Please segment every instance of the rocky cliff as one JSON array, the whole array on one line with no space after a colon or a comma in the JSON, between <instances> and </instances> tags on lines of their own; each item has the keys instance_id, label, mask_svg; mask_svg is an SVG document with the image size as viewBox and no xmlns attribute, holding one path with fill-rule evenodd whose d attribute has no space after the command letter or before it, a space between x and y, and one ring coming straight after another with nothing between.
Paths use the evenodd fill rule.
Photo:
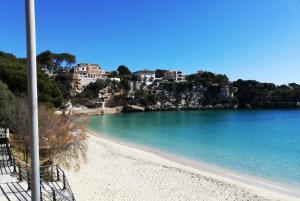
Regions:
<instances>
[{"instance_id":1,"label":"rocky cliff","mask_svg":"<svg viewBox=\"0 0 300 201\"><path fill-rule=\"evenodd\" d=\"M132 87L129 91L125 91L120 95L105 95L106 97L110 97L105 104L110 107L123 106L123 112L148 111L171 110L189 110L194 109L217 108L233 108L237 107L231 88L226 86L221 86L217 85L213 86L204 86L200 84L196 83L189 83L185 82L179 83L161 83L155 86L154 85L144 86L137 89ZM225 91L226 93L221 92Z\"/></svg>"}]
</instances>

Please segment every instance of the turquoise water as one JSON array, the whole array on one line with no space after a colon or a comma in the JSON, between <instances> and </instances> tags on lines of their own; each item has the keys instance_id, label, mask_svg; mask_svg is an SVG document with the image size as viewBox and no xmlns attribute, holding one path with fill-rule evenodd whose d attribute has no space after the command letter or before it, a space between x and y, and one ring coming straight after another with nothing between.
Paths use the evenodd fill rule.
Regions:
<instances>
[{"instance_id":1,"label":"turquoise water","mask_svg":"<svg viewBox=\"0 0 300 201\"><path fill-rule=\"evenodd\" d=\"M284 183L300 186L300 110L207 110L205 111L156 112L97 116L89 118L88 127L93 130L118 139L124 141L140 144L155 148L180 156L240 172Z\"/></svg>"}]
</instances>

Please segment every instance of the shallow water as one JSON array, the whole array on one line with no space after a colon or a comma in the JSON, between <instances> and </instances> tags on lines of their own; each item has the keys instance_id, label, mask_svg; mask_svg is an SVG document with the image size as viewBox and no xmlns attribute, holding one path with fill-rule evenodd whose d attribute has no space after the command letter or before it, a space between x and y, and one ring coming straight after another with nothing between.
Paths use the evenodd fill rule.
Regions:
<instances>
[{"instance_id":1,"label":"shallow water","mask_svg":"<svg viewBox=\"0 0 300 201\"><path fill-rule=\"evenodd\" d=\"M279 182L300 186L300 110L205 110L203 111L154 112L142 113L135 113L115 115L94 116L89 119L88 127L95 131L123 141L144 145L162 150L172 154L199 161L240 172L268 179Z\"/></svg>"}]
</instances>

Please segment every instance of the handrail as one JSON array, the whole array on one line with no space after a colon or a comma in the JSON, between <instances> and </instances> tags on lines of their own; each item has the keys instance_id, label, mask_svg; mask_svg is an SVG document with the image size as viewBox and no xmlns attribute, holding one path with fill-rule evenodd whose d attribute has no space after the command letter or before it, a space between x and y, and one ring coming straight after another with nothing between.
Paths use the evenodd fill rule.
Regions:
<instances>
[{"instance_id":1,"label":"handrail","mask_svg":"<svg viewBox=\"0 0 300 201\"><path fill-rule=\"evenodd\" d=\"M75 201L74 195L68 182L64 172L60 167L51 165L50 165L40 167L41 171L40 178L41 200L46 201ZM27 191L31 189L31 178L30 165L21 160L16 157L13 157L10 148L9 140L7 134L7 128L0 128L0 138L5 138L6 140L5 142L7 150L8 160L13 168L13 172L17 174L19 181L26 181L28 185ZM48 184L47 181L51 182L56 181L54 182L60 181L64 184L62 188L59 184L57 189L54 184L53 187ZM63 194L62 192L64 189L68 195Z\"/></svg>"},{"instance_id":2,"label":"handrail","mask_svg":"<svg viewBox=\"0 0 300 201\"><path fill-rule=\"evenodd\" d=\"M40 190L41 188L41 200L48 201L53 201L53 197L51 193L47 191L45 187L44 188L44 183L42 180L41 182L40 186L41 184Z\"/></svg>"},{"instance_id":3,"label":"handrail","mask_svg":"<svg viewBox=\"0 0 300 201\"><path fill-rule=\"evenodd\" d=\"M56 166L57 170L57 174L59 177L60 173L59 175L60 171L63 177L63 179L64 189L65 189L69 192L72 200L75 200L74 195L71 189L71 186L70 186L68 181L63 170L58 166Z\"/></svg>"},{"instance_id":4,"label":"handrail","mask_svg":"<svg viewBox=\"0 0 300 201\"><path fill-rule=\"evenodd\" d=\"M57 165L55 166L48 165L44 166L41 166L41 177L43 180L48 179L52 180L61 181L63 182L63 190L67 190L67 193L68 191L70 195L72 199L72 200L76 200L74 199L74 195L72 191L69 183L67 179L63 170ZM49 169L51 170L46 170Z\"/></svg>"},{"instance_id":5,"label":"handrail","mask_svg":"<svg viewBox=\"0 0 300 201\"><path fill-rule=\"evenodd\" d=\"M8 129L6 128L1 128L0 126L0 136L1 142L0 147L1 145L1 156L5 156L4 155L6 152L7 154L5 158L6 159L5 163L9 164L10 166L11 164L11 154L9 144ZM3 150L2 148L6 148L6 150ZM3 160L3 165L4 163L4 162ZM5 147L2 146L4 145Z\"/></svg>"},{"instance_id":6,"label":"handrail","mask_svg":"<svg viewBox=\"0 0 300 201\"><path fill-rule=\"evenodd\" d=\"M49 165L47 166L41 166L41 196L42 200L49 201L75 201L75 199L73 193L63 170L57 166L53 166ZM12 157L12 161L13 167L14 172L18 172L18 178L20 181L25 180L28 184L28 190L30 190L31 186L31 182L30 169L29 165L19 159L15 157ZM52 181L62 181L63 183L63 187L58 190L51 186L47 183L47 180ZM68 192L69 196L66 195L59 191L60 190L65 190ZM47 172L47 168L51 168L51 170Z\"/></svg>"}]
</instances>

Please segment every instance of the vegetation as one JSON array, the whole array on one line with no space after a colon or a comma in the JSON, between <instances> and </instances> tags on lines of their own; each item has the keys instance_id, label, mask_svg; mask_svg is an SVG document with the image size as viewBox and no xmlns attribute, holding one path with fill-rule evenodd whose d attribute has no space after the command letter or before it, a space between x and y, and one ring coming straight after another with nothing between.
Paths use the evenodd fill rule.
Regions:
<instances>
[{"instance_id":1,"label":"vegetation","mask_svg":"<svg viewBox=\"0 0 300 201\"><path fill-rule=\"evenodd\" d=\"M126 78L122 78L120 82L120 83L119 87L125 91L126 92L130 90L130 86L128 80Z\"/></svg>"},{"instance_id":2,"label":"vegetation","mask_svg":"<svg viewBox=\"0 0 300 201\"><path fill-rule=\"evenodd\" d=\"M157 97L153 94L150 93L143 90L137 90L134 95L134 97L137 103L143 106L148 106L156 104L157 100Z\"/></svg>"},{"instance_id":3,"label":"vegetation","mask_svg":"<svg viewBox=\"0 0 300 201\"><path fill-rule=\"evenodd\" d=\"M9 90L8 86L0 80L0 127L4 126L5 124L8 120L8 111L12 102L13 102L15 97L14 97L13 93Z\"/></svg>"},{"instance_id":4,"label":"vegetation","mask_svg":"<svg viewBox=\"0 0 300 201\"><path fill-rule=\"evenodd\" d=\"M100 80L85 87L81 93L76 94L72 94L72 88L79 86L68 71L72 65L76 63L76 56L66 53L54 53L48 50L41 53L37 56L38 66L38 88L39 102L56 107L57 108L62 107L66 100L70 100L75 105L84 105L88 107L97 107L102 102L99 99L99 91L109 86L114 91L123 92L114 96L109 105L118 105L135 104L143 106L153 105L158 101L163 102L168 100L168 94L174 98L179 100L182 95L196 91L202 91L203 95L199 103L204 106L209 105L226 104L237 105L241 108L262 108L285 107L299 107L300 103L300 86L295 83L277 86L271 83L263 83L253 80L238 80L230 83L228 76L205 71L202 71L195 74L188 75L186 78L187 82L178 83L174 82L161 83L158 88L163 91L156 93L155 87L151 86L141 85L141 90L130 90L130 81L136 81L138 78L131 74L130 69L124 65L120 65L117 70L111 72L111 77L117 77L121 79L119 83ZM0 52L0 80L2 80L0 87L3 98L11 100L15 97L26 95L27 89L27 80L26 61L22 58L17 58L11 54ZM155 69L156 78L162 78L166 70L160 69ZM224 89L228 90L233 97L226 97L221 94ZM55 74L52 78L45 73L45 69ZM2 111L8 106L2 103L0 107ZM2 116L0 121L4 121Z\"/></svg>"},{"instance_id":5,"label":"vegetation","mask_svg":"<svg viewBox=\"0 0 300 201\"><path fill-rule=\"evenodd\" d=\"M157 69L155 71L155 77L158 78L163 78L164 74L167 70Z\"/></svg>"},{"instance_id":6,"label":"vegetation","mask_svg":"<svg viewBox=\"0 0 300 201\"><path fill-rule=\"evenodd\" d=\"M119 75L117 71L112 71L110 75L110 78L115 78L119 77Z\"/></svg>"},{"instance_id":7,"label":"vegetation","mask_svg":"<svg viewBox=\"0 0 300 201\"><path fill-rule=\"evenodd\" d=\"M75 95L71 93L72 87L77 86L68 70L76 61L76 56L66 53L53 53L48 50L37 55L38 67L38 87L39 109L40 153L42 165L50 165L56 162L68 167L79 167L80 158L84 159L86 152L86 136L83 129L74 124L69 116L55 114L55 109L62 107L67 100L71 100L73 105L83 105L89 107L96 107L103 103L98 93L104 89L112 94L106 106L110 107L134 105L147 107L154 106L159 102L163 104L167 102L174 108L183 102L187 101L191 104L205 106L226 104L232 107L236 105L240 108L253 108L300 107L300 85L293 83L278 86L271 83L263 83L253 80L238 80L230 83L228 76L205 71L186 76L187 82L163 82L159 85L141 85L139 89L130 89L130 81L136 81L129 68L124 65L119 66L117 70L111 73L111 77L119 77L121 82L99 80L86 86L82 92ZM15 152L27 162L30 160L29 155L30 150L29 143L28 127L29 123L27 118L29 114L26 97L27 91L27 76L26 59L18 58L11 54L0 52L0 126L9 127L12 133L12 138ZM166 70L156 69L156 78L162 78ZM50 77L49 72L56 76ZM227 94L223 96L224 89Z\"/></svg>"},{"instance_id":8,"label":"vegetation","mask_svg":"<svg viewBox=\"0 0 300 201\"><path fill-rule=\"evenodd\" d=\"M74 80L72 74L69 72L62 72L64 73L60 73L55 76L54 80L56 83L56 84L61 92L64 99L65 100L69 100L71 98L73 90L75 89L71 88L77 84L77 89L78 87L79 89L79 83L76 83L75 85L74 81L75 82L78 80ZM73 83L74 85L72 86Z\"/></svg>"},{"instance_id":9,"label":"vegetation","mask_svg":"<svg viewBox=\"0 0 300 201\"><path fill-rule=\"evenodd\" d=\"M91 83L85 87L82 93L79 93L72 97L72 104L75 105L83 105L89 107L93 107L97 106L97 100L99 96L99 91L105 88L109 83L108 81L100 80L95 81L97 82Z\"/></svg>"},{"instance_id":10,"label":"vegetation","mask_svg":"<svg viewBox=\"0 0 300 201\"><path fill-rule=\"evenodd\" d=\"M239 102L239 107L243 108L247 107L248 108L264 108L285 107L296 107L300 100L300 85L293 83L287 85L283 85L277 86L271 83L262 83L252 80L244 80L246 81L240 79L232 83L232 86L236 87L237 91L235 95Z\"/></svg>"},{"instance_id":11,"label":"vegetation","mask_svg":"<svg viewBox=\"0 0 300 201\"><path fill-rule=\"evenodd\" d=\"M69 116L55 114L56 108L61 107L65 101L64 97L67 97L69 89L65 84L64 80L58 76L54 79L48 76L42 68L45 67L53 72L62 70L70 67L75 61L75 57L68 54L54 54L48 51L39 55L37 72L38 76L38 90L39 106L40 156L42 165L49 165L55 162L66 166L78 168L80 161L75 159L81 158L85 159L85 152L86 148L85 141L86 137L83 129L72 123ZM26 60L21 58L16 58L14 55L0 52L0 126L9 127L12 134L12 143L15 153L18 157L22 157L26 162L30 162L29 154L30 150L29 143L28 125L29 125L28 119L29 113L27 100L26 96L27 92L27 75ZM51 58L49 61L49 54Z\"/></svg>"},{"instance_id":12,"label":"vegetation","mask_svg":"<svg viewBox=\"0 0 300 201\"><path fill-rule=\"evenodd\" d=\"M72 65L76 63L76 58L75 56L68 53L52 53L52 52L48 50L41 53L37 56L37 62L45 68L51 72L56 72L71 68Z\"/></svg>"},{"instance_id":13,"label":"vegetation","mask_svg":"<svg viewBox=\"0 0 300 201\"><path fill-rule=\"evenodd\" d=\"M161 86L162 89L167 91L169 92L180 93L191 89L192 85L191 83L187 82L177 82L179 83L173 82L169 82L165 83L162 83Z\"/></svg>"},{"instance_id":14,"label":"vegetation","mask_svg":"<svg viewBox=\"0 0 300 201\"><path fill-rule=\"evenodd\" d=\"M114 107L125 106L130 104L130 97L129 99L126 95L122 94L123 95L116 95L111 98L106 104L107 107Z\"/></svg>"},{"instance_id":15,"label":"vegetation","mask_svg":"<svg viewBox=\"0 0 300 201\"><path fill-rule=\"evenodd\" d=\"M122 77L124 77L130 75L131 75L131 70L130 72L129 68L124 65L120 65L117 70L118 74Z\"/></svg>"},{"instance_id":16,"label":"vegetation","mask_svg":"<svg viewBox=\"0 0 300 201\"><path fill-rule=\"evenodd\" d=\"M73 167L78 169L81 161L76 159L85 159L86 153L86 146L85 142L86 136L83 129L76 124L73 124L69 116L57 115L54 113L55 109L43 104L39 104L39 132L40 154L40 159L41 165L52 165L54 162L62 165L66 167ZM18 98L12 105L9 112L9 117L8 126L12 134L12 144L14 145L13 149L17 155L21 156L25 162L29 162L30 158L29 157L30 148L29 144L28 125L29 125L28 120L29 112L27 99L23 97L24 98Z\"/></svg>"},{"instance_id":17,"label":"vegetation","mask_svg":"<svg viewBox=\"0 0 300 201\"><path fill-rule=\"evenodd\" d=\"M5 53L0 51L0 80L2 80L14 94L16 96L25 95L27 92L27 74L26 61L23 59L16 58L14 55ZM61 107L64 101L63 93L59 86L57 82L56 82L43 72L40 65L38 67L38 91L39 101L57 107Z\"/></svg>"},{"instance_id":18,"label":"vegetation","mask_svg":"<svg viewBox=\"0 0 300 201\"><path fill-rule=\"evenodd\" d=\"M217 85L221 85L224 86L229 84L229 78L225 75L217 74L210 72L206 71L202 71L204 72L201 72L187 76L187 78L186 78L188 82L194 82L202 84L204 86L208 86L213 84Z\"/></svg>"}]
</instances>

